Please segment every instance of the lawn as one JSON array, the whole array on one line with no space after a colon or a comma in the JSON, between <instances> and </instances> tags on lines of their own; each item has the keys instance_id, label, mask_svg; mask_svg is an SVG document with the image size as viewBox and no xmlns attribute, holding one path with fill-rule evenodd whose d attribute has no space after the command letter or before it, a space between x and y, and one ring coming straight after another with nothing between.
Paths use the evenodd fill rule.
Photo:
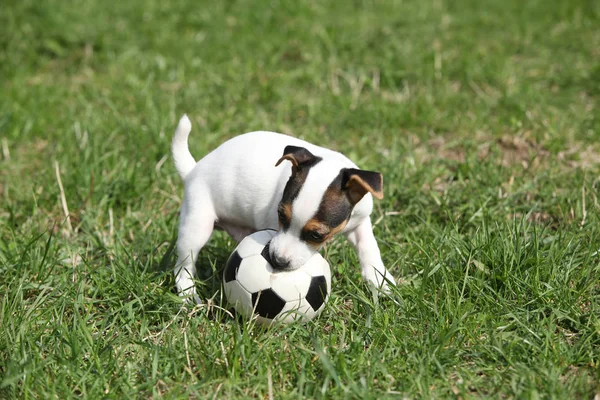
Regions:
<instances>
[{"instance_id":1,"label":"lawn","mask_svg":"<svg viewBox=\"0 0 600 400\"><path fill-rule=\"evenodd\" d=\"M600 2L591 0L520 0L188 1L3 0L0 15L0 398L334 398L592 398L600 396L600 111ZM377 202L372 219L384 261L399 283L389 296L379 295L362 282L354 250L340 237L322 251L333 269L332 295L321 317L305 325L280 326L267 330L231 316L221 290L221 268L236 243L219 232L201 254L198 288L206 304L185 308L174 291L173 252L183 188L169 155L171 134L183 112L193 120L190 148L197 159L236 134L261 129L283 132L344 152L363 168L383 172L385 199Z\"/></svg>"}]
</instances>

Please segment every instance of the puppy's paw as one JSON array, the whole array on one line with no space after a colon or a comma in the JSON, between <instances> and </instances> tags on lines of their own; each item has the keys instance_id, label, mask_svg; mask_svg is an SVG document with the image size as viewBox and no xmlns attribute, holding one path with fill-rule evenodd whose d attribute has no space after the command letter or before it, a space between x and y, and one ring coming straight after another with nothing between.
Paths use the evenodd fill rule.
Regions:
<instances>
[{"instance_id":1,"label":"puppy's paw","mask_svg":"<svg viewBox=\"0 0 600 400\"><path fill-rule=\"evenodd\" d=\"M189 289L179 291L179 295L183 302L187 307L187 305L191 306L198 305L203 303L201 299L197 294L195 288L191 287L193 288L187 288Z\"/></svg>"},{"instance_id":2,"label":"puppy's paw","mask_svg":"<svg viewBox=\"0 0 600 400\"><path fill-rule=\"evenodd\" d=\"M182 274L179 275L176 275L176 282L177 292L179 296L182 300L184 304L193 306L197 304L202 304L203 302L197 294L194 280Z\"/></svg>"},{"instance_id":3,"label":"puppy's paw","mask_svg":"<svg viewBox=\"0 0 600 400\"><path fill-rule=\"evenodd\" d=\"M396 285L395 279L393 277L385 267L378 269L372 266L362 269L362 275L364 279L371 284L377 289L387 294L391 293L390 292L390 287Z\"/></svg>"}]
</instances>

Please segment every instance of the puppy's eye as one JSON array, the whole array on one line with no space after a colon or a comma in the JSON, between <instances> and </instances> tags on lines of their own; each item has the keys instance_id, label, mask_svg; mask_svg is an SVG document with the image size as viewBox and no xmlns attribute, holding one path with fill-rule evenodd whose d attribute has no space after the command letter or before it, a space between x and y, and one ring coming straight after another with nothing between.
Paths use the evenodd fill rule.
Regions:
<instances>
[{"instance_id":1,"label":"puppy's eye","mask_svg":"<svg viewBox=\"0 0 600 400\"><path fill-rule=\"evenodd\" d=\"M278 218L281 223L285 223L287 220L287 218L284 211L282 209L278 209Z\"/></svg>"},{"instance_id":2,"label":"puppy's eye","mask_svg":"<svg viewBox=\"0 0 600 400\"><path fill-rule=\"evenodd\" d=\"M307 231L305 235L307 240L314 242L321 242L325 239L325 235L322 234L316 231Z\"/></svg>"}]
</instances>

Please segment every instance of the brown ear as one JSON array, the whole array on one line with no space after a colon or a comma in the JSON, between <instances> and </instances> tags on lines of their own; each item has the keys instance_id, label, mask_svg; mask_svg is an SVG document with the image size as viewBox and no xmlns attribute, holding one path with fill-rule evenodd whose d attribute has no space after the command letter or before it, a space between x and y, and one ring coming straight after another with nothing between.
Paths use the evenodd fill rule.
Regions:
<instances>
[{"instance_id":1,"label":"brown ear","mask_svg":"<svg viewBox=\"0 0 600 400\"><path fill-rule=\"evenodd\" d=\"M363 198L366 193L371 193L376 199L383 199L383 177L381 173L356 169L345 169L343 187L347 192L348 197L353 204L358 203Z\"/></svg>"},{"instance_id":2,"label":"brown ear","mask_svg":"<svg viewBox=\"0 0 600 400\"><path fill-rule=\"evenodd\" d=\"M320 157L316 157L306 149L302 147L292 146L286 146L284 150L283 155L277 162L274 166L277 166L285 160L289 160L295 169L304 164L313 164L320 160Z\"/></svg>"}]
</instances>

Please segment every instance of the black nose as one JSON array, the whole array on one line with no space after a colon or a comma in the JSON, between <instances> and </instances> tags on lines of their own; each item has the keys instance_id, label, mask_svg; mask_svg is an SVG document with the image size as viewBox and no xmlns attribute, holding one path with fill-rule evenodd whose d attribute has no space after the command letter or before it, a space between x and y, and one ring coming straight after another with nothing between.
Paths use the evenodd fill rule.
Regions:
<instances>
[{"instance_id":1,"label":"black nose","mask_svg":"<svg viewBox=\"0 0 600 400\"><path fill-rule=\"evenodd\" d=\"M272 255L271 256L271 263L275 269L281 270L285 270L289 269L290 261L284 258L278 257L278 256L274 254Z\"/></svg>"},{"instance_id":2,"label":"black nose","mask_svg":"<svg viewBox=\"0 0 600 400\"><path fill-rule=\"evenodd\" d=\"M270 240L262 250L261 254L275 269L280 270L284 270L289 269L290 261L280 257L274 254L271 254L270 249Z\"/></svg>"}]
</instances>

